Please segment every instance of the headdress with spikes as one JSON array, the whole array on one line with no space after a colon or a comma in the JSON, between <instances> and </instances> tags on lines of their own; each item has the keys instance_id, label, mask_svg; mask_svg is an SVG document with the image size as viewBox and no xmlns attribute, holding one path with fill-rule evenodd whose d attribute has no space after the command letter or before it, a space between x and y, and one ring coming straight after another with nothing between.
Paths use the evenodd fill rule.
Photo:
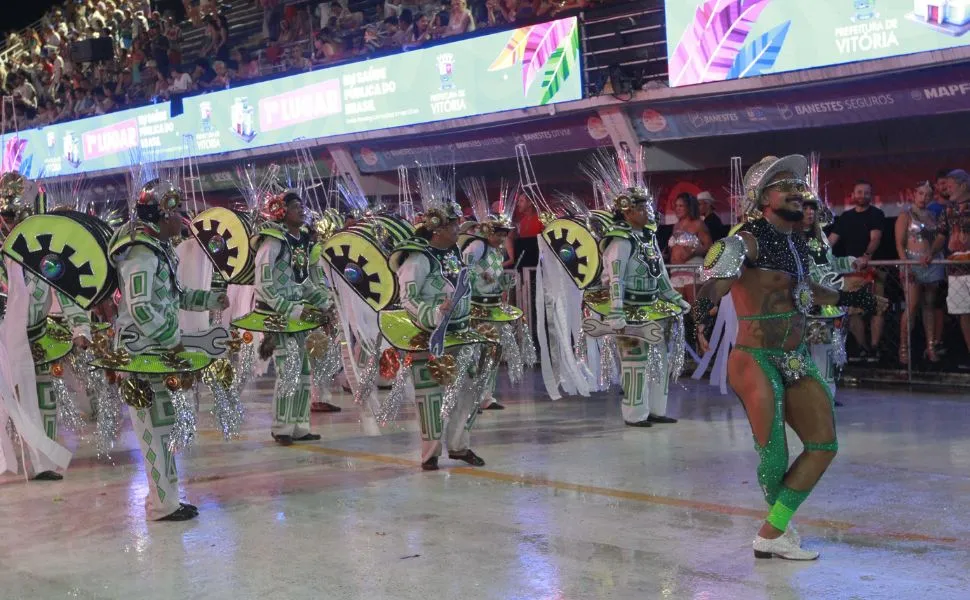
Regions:
<instances>
[{"instance_id":1,"label":"headdress with spikes","mask_svg":"<svg viewBox=\"0 0 970 600\"><path fill-rule=\"evenodd\" d=\"M510 189L509 185L504 179L500 181L499 190L499 195L494 212L488 197L487 189L484 178L464 178L460 183L464 192L470 201L473 213L477 222L477 230L480 235L487 237L497 232L510 232L513 228L511 214L514 204L508 200Z\"/></svg>"},{"instance_id":2,"label":"headdress with spikes","mask_svg":"<svg viewBox=\"0 0 970 600\"><path fill-rule=\"evenodd\" d=\"M644 166L642 150L637 152L636 156L616 154L607 150L601 149L580 166L581 172L589 179L600 195L611 203L611 209L615 212L622 212L638 204L647 204L651 220L654 218L656 200L643 181Z\"/></svg>"},{"instance_id":3,"label":"headdress with spikes","mask_svg":"<svg viewBox=\"0 0 970 600\"><path fill-rule=\"evenodd\" d=\"M132 235L139 226L157 231L159 221L174 214L180 214L183 210L184 197L179 184L178 171L174 169L158 169L154 153L136 149L131 152L129 170L127 179L128 189L129 213Z\"/></svg>"},{"instance_id":4,"label":"headdress with spikes","mask_svg":"<svg viewBox=\"0 0 970 600\"><path fill-rule=\"evenodd\" d=\"M449 170L443 170L433 166L423 166L419 165L417 169L418 179L417 183L422 205L422 213L417 217L419 226L431 232L453 221L461 218L461 209L455 200L455 181L454 166Z\"/></svg>"}]
</instances>

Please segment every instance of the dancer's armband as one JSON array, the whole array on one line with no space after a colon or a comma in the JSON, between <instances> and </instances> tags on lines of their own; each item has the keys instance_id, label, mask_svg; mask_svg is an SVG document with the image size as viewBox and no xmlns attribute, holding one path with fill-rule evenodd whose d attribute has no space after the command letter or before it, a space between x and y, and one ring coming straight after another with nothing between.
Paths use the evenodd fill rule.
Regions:
<instances>
[{"instance_id":1,"label":"dancer's armband","mask_svg":"<svg viewBox=\"0 0 970 600\"><path fill-rule=\"evenodd\" d=\"M837 303L838 306L857 308L862 309L866 315L875 314L877 307L876 297L872 293L867 290L862 290L850 291L840 290Z\"/></svg>"},{"instance_id":2,"label":"dancer's armband","mask_svg":"<svg viewBox=\"0 0 970 600\"><path fill-rule=\"evenodd\" d=\"M712 313L714 309L714 304L712 300L704 295L695 300L693 307L693 314L694 322L708 332L715 322L715 317Z\"/></svg>"},{"instance_id":3,"label":"dancer's armband","mask_svg":"<svg viewBox=\"0 0 970 600\"><path fill-rule=\"evenodd\" d=\"M730 279L740 275L747 249L744 240L736 234L714 242L706 255L700 277L702 283L712 279Z\"/></svg>"}]
</instances>

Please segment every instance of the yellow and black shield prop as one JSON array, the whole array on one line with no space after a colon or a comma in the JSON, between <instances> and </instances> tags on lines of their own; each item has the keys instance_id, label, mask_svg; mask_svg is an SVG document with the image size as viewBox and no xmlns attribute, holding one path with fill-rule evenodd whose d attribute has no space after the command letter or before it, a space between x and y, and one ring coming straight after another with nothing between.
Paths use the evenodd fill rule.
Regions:
<instances>
[{"instance_id":1,"label":"yellow and black shield prop","mask_svg":"<svg viewBox=\"0 0 970 600\"><path fill-rule=\"evenodd\" d=\"M111 227L95 217L74 211L61 211L53 213L31 216L16 226L7 237L3 245L3 253L32 273L72 299L83 309L87 310L114 292L117 286L116 272L108 260L108 243L112 235Z\"/></svg>"},{"instance_id":2,"label":"yellow and black shield prop","mask_svg":"<svg viewBox=\"0 0 970 600\"><path fill-rule=\"evenodd\" d=\"M571 276L576 284L581 289L585 289L598 281L601 270L601 261L596 239L585 223L579 217L563 217L555 220L548 224L544 230L542 235L560 262Z\"/></svg>"},{"instance_id":3,"label":"yellow and black shield prop","mask_svg":"<svg viewBox=\"0 0 970 600\"><path fill-rule=\"evenodd\" d=\"M375 310L382 310L397 300L398 292L397 280L388 263L388 258L395 245L414 236L414 228L406 221L398 217L381 215L367 219L333 235L323 246L322 254L324 259L343 280Z\"/></svg>"},{"instance_id":4,"label":"yellow and black shield prop","mask_svg":"<svg viewBox=\"0 0 970 600\"><path fill-rule=\"evenodd\" d=\"M253 230L250 217L245 213L215 206L200 213L191 221L191 232L209 257L224 280L231 284L250 285L254 282L255 264L255 252L252 245Z\"/></svg>"}]
</instances>

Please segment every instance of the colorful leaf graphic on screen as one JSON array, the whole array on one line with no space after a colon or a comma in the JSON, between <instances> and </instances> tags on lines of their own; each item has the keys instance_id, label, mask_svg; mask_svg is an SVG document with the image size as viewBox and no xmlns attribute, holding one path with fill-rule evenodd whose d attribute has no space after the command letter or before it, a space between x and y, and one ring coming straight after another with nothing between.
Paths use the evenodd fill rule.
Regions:
<instances>
[{"instance_id":1,"label":"colorful leaf graphic on screen","mask_svg":"<svg viewBox=\"0 0 970 600\"><path fill-rule=\"evenodd\" d=\"M515 30L507 43L505 47L493 63L489 66L488 71L495 71L504 69L518 64L522 60L527 40L532 27L522 27Z\"/></svg>"},{"instance_id":2,"label":"colorful leaf graphic on screen","mask_svg":"<svg viewBox=\"0 0 970 600\"><path fill-rule=\"evenodd\" d=\"M774 66L791 25L790 20L752 41L739 52L732 67L727 76L728 80L761 75L765 70L769 70Z\"/></svg>"},{"instance_id":3,"label":"colorful leaf graphic on screen","mask_svg":"<svg viewBox=\"0 0 970 600\"><path fill-rule=\"evenodd\" d=\"M538 73L543 69L553 54L563 42L569 39L577 25L577 21L573 19L567 19L534 26L530 32L526 43L523 58L523 93L527 94Z\"/></svg>"},{"instance_id":4,"label":"colorful leaf graphic on screen","mask_svg":"<svg viewBox=\"0 0 970 600\"><path fill-rule=\"evenodd\" d=\"M563 45L555 50L547 62L547 67L541 84L545 91L540 101L541 105L548 104L557 93L570 74L569 65L570 59L579 45L579 32L578 27L574 27L573 32L565 41Z\"/></svg>"},{"instance_id":5,"label":"colorful leaf graphic on screen","mask_svg":"<svg viewBox=\"0 0 970 600\"><path fill-rule=\"evenodd\" d=\"M669 58L670 86L675 86L725 80L754 23L771 0L706 0L695 12L694 21L689 25Z\"/></svg>"}]
</instances>

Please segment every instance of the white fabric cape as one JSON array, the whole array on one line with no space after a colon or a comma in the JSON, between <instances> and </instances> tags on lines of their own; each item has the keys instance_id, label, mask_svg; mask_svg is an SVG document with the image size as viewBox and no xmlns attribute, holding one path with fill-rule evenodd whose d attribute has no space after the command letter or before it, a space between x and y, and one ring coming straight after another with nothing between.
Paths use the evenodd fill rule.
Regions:
<instances>
[{"instance_id":1,"label":"white fabric cape","mask_svg":"<svg viewBox=\"0 0 970 600\"><path fill-rule=\"evenodd\" d=\"M0 325L0 380L0 403L3 407L2 412L12 420L30 454L34 471L39 472L56 468L66 469L72 457L72 452L46 436L38 402L35 371L26 328L30 298L25 283L22 267L7 257L5 261L8 277L8 299L4 321ZM4 453L0 460L0 467L5 471L18 472L16 456L13 452L13 444L6 432L6 418L2 419L0 449Z\"/></svg>"}]
</instances>

